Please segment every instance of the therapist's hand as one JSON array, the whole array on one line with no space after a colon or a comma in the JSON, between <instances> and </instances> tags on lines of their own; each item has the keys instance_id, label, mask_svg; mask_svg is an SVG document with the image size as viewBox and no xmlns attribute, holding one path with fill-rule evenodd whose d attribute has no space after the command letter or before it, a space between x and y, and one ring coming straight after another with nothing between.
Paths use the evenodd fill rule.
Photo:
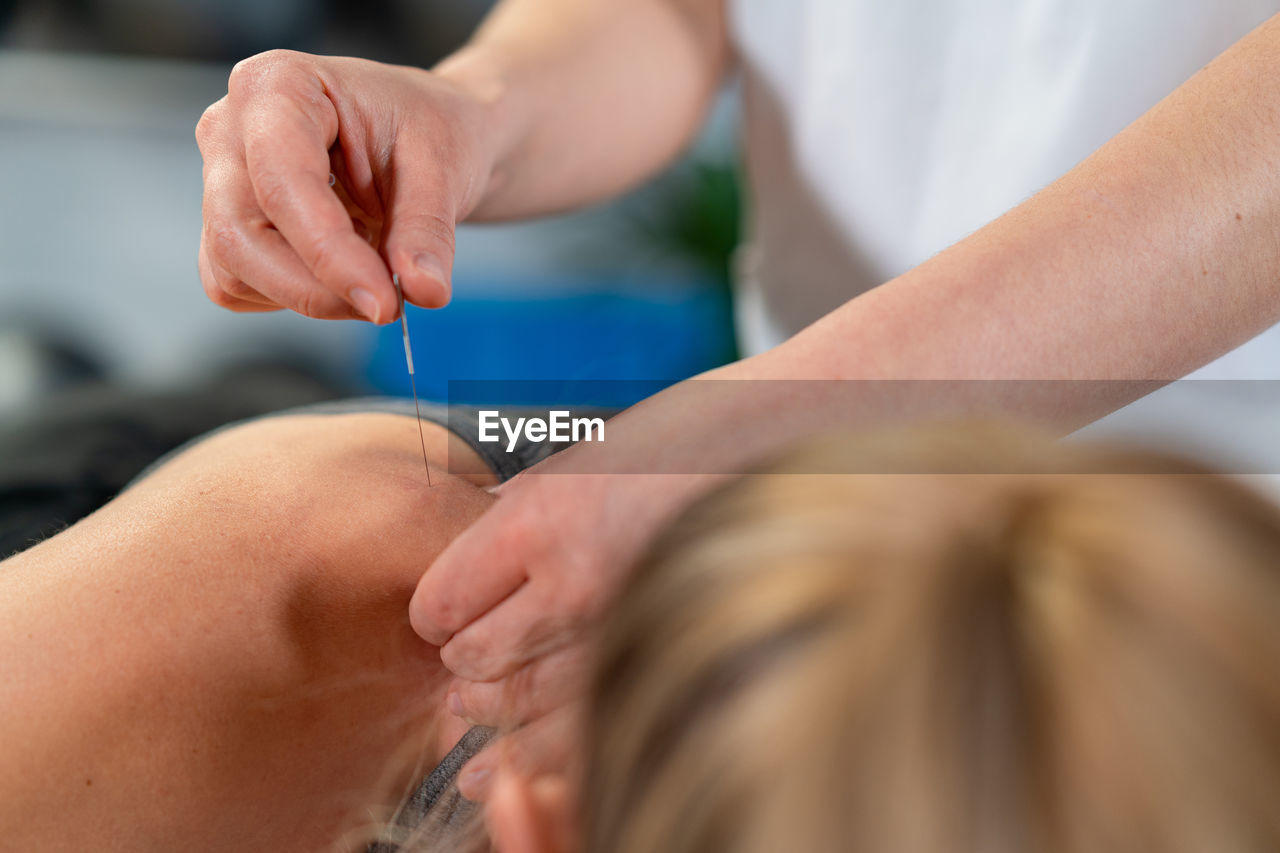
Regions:
<instances>
[{"instance_id":1,"label":"therapist's hand","mask_svg":"<svg viewBox=\"0 0 1280 853\"><path fill-rule=\"evenodd\" d=\"M552 459L499 489L499 499L489 512L455 540L421 580L409 609L415 630L431 643L442 645L441 659L457 677L449 699L451 709L472 722L519 730L469 763L459 782L465 796L483 799L487 793L487 781L503 755L534 772L556 771L572 760L573 731L565 723L583 692L590 633L646 541L675 504L704 478L685 475L601 474L552 474L556 468L572 469L573 459Z\"/></svg>"},{"instance_id":2,"label":"therapist's hand","mask_svg":"<svg viewBox=\"0 0 1280 853\"><path fill-rule=\"evenodd\" d=\"M602 610L641 546L666 513L665 509L680 492L677 475L550 473L556 470L569 470L574 460L554 458L498 489L500 499L487 515L459 536L420 581L410 609L415 630L430 643L443 646L442 658L457 676L475 682L492 682L573 643L590 627L590 620Z\"/></svg>"},{"instance_id":3,"label":"therapist's hand","mask_svg":"<svg viewBox=\"0 0 1280 853\"><path fill-rule=\"evenodd\" d=\"M290 309L308 316L334 319L355 317L386 323L398 314L391 272L400 273L407 301L437 307L449 301L455 223L469 214L485 190L493 166L484 101L464 87L427 71L354 59L272 51L238 63L230 77L228 94L206 110L195 131L204 161L203 229L198 263L204 289L213 302L235 311Z\"/></svg>"},{"instance_id":4,"label":"therapist's hand","mask_svg":"<svg viewBox=\"0 0 1280 853\"><path fill-rule=\"evenodd\" d=\"M470 762L458 781L464 795L474 798L486 795L484 777L504 754L531 771L555 771L564 766L575 702L582 698L593 630L653 532L692 498L715 482L755 453L753 444L724 441L722 424L758 407L751 383L728 383L743 388L742 394L686 381L608 421L604 442L578 445L552 457L498 489L498 503L449 545L421 579L409 608L416 633L441 648L441 660L457 676L449 699L452 711L474 722L516 731ZM738 366L715 372L722 378Z\"/></svg>"}]
</instances>

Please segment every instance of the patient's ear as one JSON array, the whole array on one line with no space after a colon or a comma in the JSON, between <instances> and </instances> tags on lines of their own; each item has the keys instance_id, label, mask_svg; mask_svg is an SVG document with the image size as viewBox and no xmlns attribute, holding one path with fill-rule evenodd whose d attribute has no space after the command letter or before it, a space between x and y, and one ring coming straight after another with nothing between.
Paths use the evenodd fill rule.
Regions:
<instances>
[{"instance_id":1,"label":"patient's ear","mask_svg":"<svg viewBox=\"0 0 1280 853\"><path fill-rule=\"evenodd\" d=\"M546 774L531 779L520 775L506 766L501 766L497 772L491 793L486 805L486 818L494 847L498 853L573 853L576 847L571 791L567 780L559 775Z\"/></svg>"}]
</instances>

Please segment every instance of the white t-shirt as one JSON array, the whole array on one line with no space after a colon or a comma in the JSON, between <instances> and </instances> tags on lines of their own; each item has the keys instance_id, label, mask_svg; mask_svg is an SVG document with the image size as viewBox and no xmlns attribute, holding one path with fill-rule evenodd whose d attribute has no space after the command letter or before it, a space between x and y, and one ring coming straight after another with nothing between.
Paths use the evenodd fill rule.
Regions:
<instances>
[{"instance_id":1,"label":"white t-shirt","mask_svg":"<svg viewBox=\"0 0 1280 853\"><path fill-rule=\"evenodd\" d=\"M730 0L730 26L743 69L744 137L752 206L749 239L739 262L739 337L747 354L769 348L856 295L897 276L997 217L1066 172L1280 8L1276 0ZM1280 377L1279 326L1197 375L1224 377Z\"/></svg>"}]
</instances>

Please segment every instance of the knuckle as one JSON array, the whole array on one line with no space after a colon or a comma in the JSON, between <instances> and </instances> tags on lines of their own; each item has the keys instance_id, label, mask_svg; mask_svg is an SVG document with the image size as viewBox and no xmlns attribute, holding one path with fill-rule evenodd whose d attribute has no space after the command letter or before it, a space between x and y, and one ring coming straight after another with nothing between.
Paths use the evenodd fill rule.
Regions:
<instances>
[{"instance_id":1,"label":"knuckle","mask_svg":"<svg viewBox=\"0 0 1280 853\"><path fill-rule=\"evenodd\" d=\"M225 297L220 287L210 272L202 268L199 272L202 288L207 298L219 305L219 299Z\"/></svg>"},{"instance_id":2,"label":"knuckle","mask_svg":"<svg viewBox=\"0 0 1280 853\"><path fill-rule=\"evenodd\" d=\"M205 294L214 304L225 309L234 310L240 306L240 302L225 291L220 283L210 277L202 277L202 283Z\"/></svg>"},{"instance_id":3,"label":"knuckle","mask_svg":"<svg viewBox=\"0 0 1280 853\"><path fill-rule=\"evenodd\" d=\"M545 531L538 514L527 501L510 501L511 510L503 515L501 527L495 531L499 547L508 548L514 553L525 555L526 562L540 550L540 541Z\"/></svg>"},{"instance_id":4,"label":"knuckle","mask_svg":"<svg viewBox=\"0 0 1280 853\"><path fill-rule=\"evenodd\" d=\"M226 276L220 280L221 289L229 296L238 301L260 301L260 295L258 291L242 280L233 276Z\"/></svg>"},{"instance_id":5,"label":"knuckle","mask_svg":"<svg viewBox=\"0 0 1280 853\"><path fill-rule=\"evenodd\" d=\"M470 701L464 699L463 706L469 719L485 724L501 727L513 727L524 723L531 716L527 711L524 699L516 695L513 689L505 682L483 684L484 690L475 690Z\"/></svg>"},{"instance_id":6,"label":"knuckle","mask_svg":"<svg viewBox=\"0 0 1280 853\"><path fill-rule=\"evenodd\" d=\"M516 664L503 654L495 652L478 658L475 663L476 677L484 681L495 682L510 676Z\"/></svg>"},{"instance_id":7,"label":"knuckle","mask_svg":"<svg viewBox=\"0 0 1280 853\"><path fill-rule=\"evenodd\" d=\"M341 247L338 240L327 235L311 240L306 250L306 261L312 272L318 280L327 285L333 287L337 286L340 266L342 258Z\"/></svg>"},{"instance_id":8,"label":"knuckle","mask_svg":"<svg viewBox=\"0 0 1280 853\"><path fill-rule=\"evenodd\" d=\"M282 176L274 172L264 171L252 171L250 175L256 196L263 210L269 214L285 209L288 205L292 192L288 181Z\"/></svg>"},{"instance_id":9,"label":"knuckle","mask_svg":"<svg viewBox=\"0 0 1280 853\"><path fill-rule=\"evenodd\" d=\"M210 141L217 131L222 119L225 108L225 98L217 101L204 110L195 127L195 136L198 145L202 148Z\"/></svg>"},{"instance_id":10,"label":"knuckle","mask_svg":"<svg viewBox=\"0 0 1280 853\"><path fill-rule=\"evenodd\" d=\"M496 719L498 715L496 706L490 685L471 682L464 682L456 689L465 715L470 720L484 721Z\"/></svg>"},{"instance_id":11,"label":"knuckle","mask_svg":"<svg viewBox=\"0 0 1280 853\"><path fill-rule=\"evenodd\" d=\"M531 703L538 699L536 664L531 664L517 670L510 675L499 692L501 699L499 706L504 718L515 724L526 722L525 716L536 712Z\"/></svg>"},{"instance_id":12,"label":"knuckle","mask_svg":"<svg viewBox=\"0 0 1280 853\"><path fill-rule=\"evenodd\" d=\"M244 238L240 229L233 224L223 219L216 219L207 224L205 244L210 261L215 264L225 265L240 254L243 250Z\"/></svg>"},{"instance_id":13,"label":"knuckle","mask_svg":"<svg viewBox=\"0 0 1280 853\"><path fill-rule=\"evenodd\" d=\"M336 240L327 235L314 237L308 243L306 249L308 260L318 278L327 282L337 266L340 250Z\"/></svg>"},{"instance_id":14,"label":"knuckle","mask_svg":"<svg viewBox=\"0 0 1280 853\"><path fill-rule=\"evenodd\" d=\"M482 653L463 636L449 640L441 649L441 660L450 671L463 678L478 682L491 682L505 675L499 658Z\"/></svg>"},{"instance_id":15,"label":"knuckle","mask_svg":"<svg viewBox=\"0 0 1280 853\"><path fill-rule=\"evenodd\" d=\"M263 303L262 295L258 290L231 272L234 267L233 259L243 252L245 241L239 230L230 225L207 229L202 239L208 265L201 275L205 291L211 300L223 307L232 308L243 308L243 302Z\"/></svg>"},{"instance_id":16,"label":"knuckle","mask_svg":"<svg viewBox=\"0 0 1280 853\"><path fill-rule=\"evenodd\" d=\"M300 292L293 309L304 316L316 319L322 319L328 317L327 302L322 297L322 295L311 289L307 289Z\"/></svg>"},{"instance_id":17,"label":"knuckle","mask_svg":"<svg viewBox=\"0 0 1280 853\"><path fill-rule=\"evenodd\" d=\"M419 235L424 235L436 245L429 248L439 251L444 250L452 257L456 247L456 225L451 219L435 214L420 213L414 215L409 223L412 230Z\"/></svg>"},{"instance_id":18,"label":"knuckle","mask_svg":"<svg viewBox=\"0 0 1280 853\"><path fill-rule=\"evenodd\" d=\"M279 49L272 49L239 61L232 69L229 79L229 89L230 93L247 92L278 80L289 73L302 55L294 51Z\"/></svg>"},{"instance_id":19,"label":"knuckle","mask_svg":"<svg viewBox=\"0 0 1280 853\"><path fill-rule=\"evenodd\" d=\"M471 677L470 667L466 666L467 660L465 654L459 651L460 646L456 640L451 639L440 647L440 657L441 661L447 669L458 677L470 680L476 680Z\"/></svg>"}]
</instances>

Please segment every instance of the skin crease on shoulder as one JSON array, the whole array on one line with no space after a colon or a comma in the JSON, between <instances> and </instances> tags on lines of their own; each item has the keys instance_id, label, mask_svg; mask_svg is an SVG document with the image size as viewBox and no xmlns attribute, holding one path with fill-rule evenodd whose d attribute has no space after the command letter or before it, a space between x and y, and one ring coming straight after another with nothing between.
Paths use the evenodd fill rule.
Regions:
<instances>
[{"instance_id":1,"label":"skin crease on shoulder","mask_svg":"<svg viewBox=\"0 0 1280 853\"><path fill-rule=\"evenodd\" d=\"M0 848L52 850L233 849L292 850L359 849L362 831L389 812L467 727L442 707L447 676L436 649L414 636L406 606L424 566L494 500L480 486L435 470L428 488L415 425L408 417L381 415L288 416L226 431L177 458L92 516L0 565L0 768ZM435 426L428 431L428 453L436 466L472 453Z\"/></svg>"}]
</instances>

